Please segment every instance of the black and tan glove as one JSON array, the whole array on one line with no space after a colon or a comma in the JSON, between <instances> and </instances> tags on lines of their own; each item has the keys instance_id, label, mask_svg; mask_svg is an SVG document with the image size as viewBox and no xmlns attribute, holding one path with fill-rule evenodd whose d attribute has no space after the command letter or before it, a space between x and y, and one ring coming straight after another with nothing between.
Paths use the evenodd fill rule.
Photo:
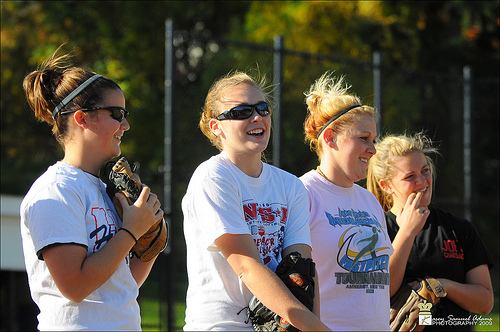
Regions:
<instances>
[{"instance_id":1,"label":"black and tan glove","mask_svg":"<svg viewBox=\"0 0 500 332\"><path fill-rule=\"evenodd\" d=\"M415 290L405 283L403 283L398 291L391 297L390 302L391 307L390 312L390 325L391 331L413 331L417 332L422 331L425 327L425 325L419 325L419 319L420 309L419 305L431 303L433 305L430 309L430 313L433 314L441 298L445 297L447 295L440 282L435 279L427 276L424 280L419 279L420 286L419 290Z\"/></svg>"},{"instance_id":2,"label":"black and tan glove","mask_svg":"<svg viewBox=\"0 0 500 332\"><path fill-rule=\"evenodd\" d=\"M315 263L309 258L302 258L299 252L293 252L286 256L279 264L276 269L275 273L285 284L296 298L310 310L313 311L315 282L314 281L315 271ZM266 307L254 296L249 303L247 311L250 322L251 321L255 331L278 331L283 332L285 331L294 332L299 330L275 313Z\"/></svg>"},{"instance_id":3,"label":"black and tan glove","mask_svg":"<svg viewBox=\"0 0 500 332\"><path fill-rule=\"evenodd\" d=\"M112 161L105 164L102 173L102 177L107 186L106 190L113 202L119 216L123 221L123 210L120 202L115 196L116 193L123 193L130 205L136 201L140 194L142 189L142 183L139 176L133 172L130 165L125 157L121 157L116 163ZM163 218L160 218L147 232L138 239L131 252L142 261L146 262L151 260L164 250L166 246L168 238L168 232L166 224Z\"/></svg>"}]
</instances>

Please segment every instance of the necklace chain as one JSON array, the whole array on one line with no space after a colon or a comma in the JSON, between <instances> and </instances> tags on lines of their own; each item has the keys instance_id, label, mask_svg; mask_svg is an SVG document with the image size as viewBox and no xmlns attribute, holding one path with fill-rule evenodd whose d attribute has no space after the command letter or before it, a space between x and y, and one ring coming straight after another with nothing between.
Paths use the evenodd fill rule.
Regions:
<instances>
[{"instance_id":1,"label":"necklace chain","mask_svg":"<svg viewBox=\"0 0 500 332\"><path fill-rule=\"evenodd\" d=\"M321 166L317 166L316 171L323 177L328 181L333 184L335 184L334 182L329 179L328 178L323 172L320 167Z\"/></svg>"}]
</instances>

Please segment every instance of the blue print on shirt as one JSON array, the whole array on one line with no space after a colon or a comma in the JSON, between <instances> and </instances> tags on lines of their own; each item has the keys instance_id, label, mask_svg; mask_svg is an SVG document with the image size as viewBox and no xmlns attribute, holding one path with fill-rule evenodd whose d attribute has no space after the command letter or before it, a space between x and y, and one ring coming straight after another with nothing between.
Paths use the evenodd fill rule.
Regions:
<instances>
[{"instance_id":1,"label":"blue print on shirt","mask_svg":"<svg viewBox=\"0 0 500 332\"><path fill-rule=\"evenodd\" d=\"M381 228L381 226L375 216L370 216L368 212L364 211L356 211L352 209L347 210L343 210L339 208L337 216L333 216L327 212L326 213L329 222L332 226L343 225L350 225L348 224L357 225L375 225Z\"/></svg>"},{"instance_id":2,"label":"blue print on shirt","mask_svg":"<svg viewBox=\"0 0 500 332\"><path fill-rule=\"evenodd\" d=\"M338 215L332 215L325 211L329 224L333 227L347 228L340 236L338 244L337 264L347 272L343 273L339 272L335 273L337 284L347 284L346 288L361 288L371 293L375 289L385 287L382 285L389 285L389 256L390 248L383 245L383 241L386 241L388 237L377 218L365 211L356 211L352 209L344 210L338 208Z\"/></svg>"}]
</instances>

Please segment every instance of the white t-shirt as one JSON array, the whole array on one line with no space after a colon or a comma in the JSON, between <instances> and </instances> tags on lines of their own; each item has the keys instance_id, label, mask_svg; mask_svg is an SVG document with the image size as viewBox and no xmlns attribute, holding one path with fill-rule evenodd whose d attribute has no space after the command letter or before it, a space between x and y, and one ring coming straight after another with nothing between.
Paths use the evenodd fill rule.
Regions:
<instances>
[{"instance_id":1,"label":"white t-shirt","mask_svg":"<svg viewBox=\"0 0 500 332\"><path fill-rule=\"evenodd\" d=\"M313 247L312 256L317 268L320 294L321 320L334 331L364 331L389 330L390 297L389 258L393 251L387 228L383 210L373 194L356 184L349 188L339 187L328 181L313 169L300 178L309 194L311 216L310 227Z\"/></svg>"},{"instance_id":2,"label":"white t-shirt","mask_svg":"<svg viewBox=\"0 0 500 332\"><path fill-rule=\"evenodd\" d=\"M261 175L257 178L247 176L229 160L226 153L222 152L201 164L194 172L182 202L182 208L184 216L184 231L187 249L188 288L186 302L186 324L183 330L241 330L254 331L248 320L246 310L241 310L247 306L252 294L231 267L214 242L218 238L224 234L251 234L265 265L274 271L281 259L281 251L292 244L310 244L308 199L304 187L297 177L280 169L264 163Z\"/></svg>"},{"instance_id":3,"label":"white t-shirt","mask_svg":"<svg viewBox=\"0 0 500 332\"><path fill-rule=\"evenodd\" d=\"M73 302L63 296L57 287L42 257L42 249L58 243L73 243L87 247L87 256L99 251L116 232L121 223L105 190L105 185L100 179L79 169L62 162L57 162L35 181L21 204L21 232L23 243L23 248L31 293L33 299L40 309L38 330L141 330L141 323L139 306L136 299L138 295L138 286L130 272L128 257L124 259L115 273L100 287L79 303Z\"/></svg>"}]
</instances>

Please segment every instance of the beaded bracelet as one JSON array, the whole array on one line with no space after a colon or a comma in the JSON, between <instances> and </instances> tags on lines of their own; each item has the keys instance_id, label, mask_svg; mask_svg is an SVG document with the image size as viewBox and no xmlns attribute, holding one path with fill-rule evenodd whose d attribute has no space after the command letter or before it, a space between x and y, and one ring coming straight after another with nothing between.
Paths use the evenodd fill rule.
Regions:
<instances>
[{"instance_id":1,"label":"beaded bracelet","mask_svg":"<svg viewBox=\"0 0 500 332\"><path fill-rule=\"evenodd\" d=\"M122 227L118 230L123 230L130 234L135 241L136 245L138 242L136 238L128 229Z\"/></svg>"}]
</instances>

